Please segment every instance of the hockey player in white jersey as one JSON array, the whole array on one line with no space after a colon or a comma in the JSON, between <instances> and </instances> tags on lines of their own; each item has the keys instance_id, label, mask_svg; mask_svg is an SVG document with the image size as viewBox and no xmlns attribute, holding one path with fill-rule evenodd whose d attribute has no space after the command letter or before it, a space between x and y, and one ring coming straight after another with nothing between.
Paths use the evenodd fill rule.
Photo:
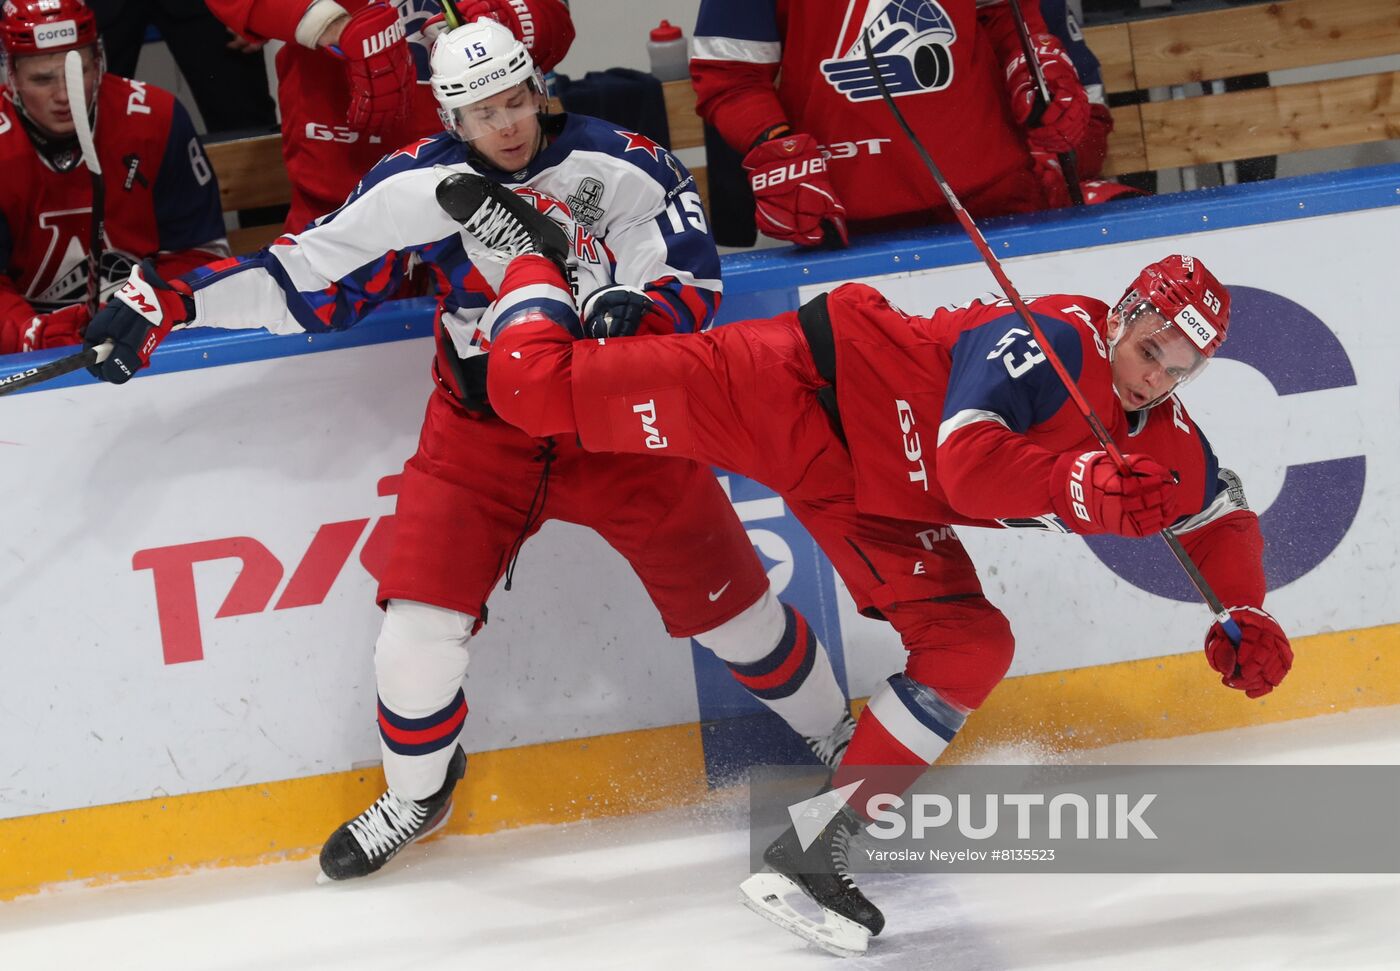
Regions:
<instances>
[{"instance_id":1,"label":"hockey player in white jersey","mask_svg":"<svg viewBox=\"0 0 1400 971\"><path fill-rule=\"evenodd\" d=\"M332 880L363 876L444 822L466 761L458 740L468 707L462 688L470 642L487 620L487 597L503 575L510 590L515 555L545 520L555 518L593 527L631 563L674 637L693 637L725 661L738 681L788 722L829 766L838 761L854 725L824 649L799 613L776 600L747 535L710 470L691 461L585 453L573 438L532 439L493 415L484 391L495 294L531 282L514 277L503 288L516 220L457 211L456 174L478 173L514 189L513 202L547 213L560 227L557 236L538 242L566 271L576 294L560 292L553 272L528 292L549 307L552 292L578 327L573 297L584 307L583 327L596 337L698 330L709 326L720 296L719 261L691 175L668 151L646 137L585 116L545 114L544 88L524 46L495 21L481 20L440 34L432 52L432 81L447 132L412 143L378 162L342 207L299 235L282 237L260 254L220 261L167 283L140 266L86 332L90 344L111 340L115 350L93 373L117 384L130 378L173 326L264 327L277 333L318 332L351 326L376 304L397 294L413 260L429 267L437 289L435 392L430 398L417 452L405 465L398 498L394 544L376 594L386 613L375 651L379 727L388 789L373 805L333 833L321 853L322 870ZM469 235L449 212L474 220Z\"/></svg>"}]
</instances>

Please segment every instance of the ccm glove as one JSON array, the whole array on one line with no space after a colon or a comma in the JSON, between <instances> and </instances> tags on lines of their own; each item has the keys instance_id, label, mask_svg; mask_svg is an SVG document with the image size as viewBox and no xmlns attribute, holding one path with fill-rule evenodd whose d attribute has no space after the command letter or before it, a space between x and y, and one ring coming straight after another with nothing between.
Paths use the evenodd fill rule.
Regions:
<instances>
[{"instance_id":1,"label":"ccm glove","mask_svg":"<svg viewBox=\"0 0 1400 971\"><path fill-rule=\"evenodd\" d=\"M388 3L374 2L356 12L344 27L339 40L339 53L345 60L351 92L346 124L355 130L370 133L383 133L407 117L416 85L416 70L405 37L405 31L396 8Z\"/></svg>"},{"instance_id":2,"label":"ccm glove","mask_svg":"<svg viewBox=\"0 0 1400 971\"><path fill-rule=\"evenodd\" d=\"M642 290L622 285L613 285L597 289L584 300L582 311L585 337L592 338L626 337L636 333L643 319L655 307L651 298Z\"/></svg>"},{"instance_id":3,"label":"ccm glove","mask_svg":"<svg viewBox=\"0 0 1400 971\"><path fill-rule=\"evenodd\" d=\"M1012 116L1019 125L1031 126L1027 136L1031 149L1053 153L1066 152L1076 149L1084 138L1090 121L1090 109L1088 99L1071 60L1056 38L1049 34L1039 34L1032 37L1034 53L1044 75L1051 100L1038 120L1032 118L1039 96L1039 90L1023 52L1006 66L1006 83L1010 98Z\"/></svg>"},{"instance_id":4,"label":"ccm glove","mask_svg":"<svg viewBox=\"0 0 1400 971\"><path fill-rule=\"evenodd\" d=\"M188 286L179 280L170 285L160 278L149 259L132 268L131 275L86 327L84 344L90 348L110 340L115 346L105 362L88 367L89 372L101 380L116 384L124 383L149 362L152 353L174 326L186 323L193 318L194 306Z\"/></svg>"},{"instance_id":5,"label":"ccm glove","mask_svg":"<svg viewBox=\"0 0 1400 971\"><path fill-rule=\"evenodd\" d=\"M816 246L826 242L842 246L848 245L845 207L836 197L827 173L827 161L815 140L806 134L789 134L761 143L748 152L742 164L749 177L755 201L757 229L765 235L806 246Z\"/></svg>"},{"instance_id":6,"label":"ccm glove","mask_svg":"<svg viewBox=\"0 0 1400 971\"><path fill-rule=\"evenodd\" d=\"M1124 457L1130 472L1123 474L1104 450L1079 454L1071 452L1062 455L1051 472L1052 509L1075 533L1090 534L1107 532L1130 537L1144 537L1160 531L1176 518L1171 513L1177 487L1176 480L1167 468L1146 454L1130 454Z\"/></svg>"},{"instance_id":7,"label":"ccm glove","mask_svg":"<svg viewBox=\"0 0 1400 971\"><path fill-rule=\"evenodd\" d=\"M23 352L78 344L82 342L83 329L87 326L91 317L86 304L76 304L54 312L34 316L24 330L19 350Z\"/></svg>"},{"instance_id":8,"label":"ccm glove","mask_svg":"<svg viewBox=\"0 0 1400 971\"><path fill-rule=\"evenodd\" d=\"M1273 617L1261 609L1253 607L1231 607L1228 612L1240 627L1242 638L1238 649L1218 623L1212 625L1207 634L1204 648L1209 665L1222 675L1222 684L1245 692L1249 698L1257 698L1268 693L1281 682L1292 666L1294 656L1288 638Z\"/></svg>"}]
</instances>

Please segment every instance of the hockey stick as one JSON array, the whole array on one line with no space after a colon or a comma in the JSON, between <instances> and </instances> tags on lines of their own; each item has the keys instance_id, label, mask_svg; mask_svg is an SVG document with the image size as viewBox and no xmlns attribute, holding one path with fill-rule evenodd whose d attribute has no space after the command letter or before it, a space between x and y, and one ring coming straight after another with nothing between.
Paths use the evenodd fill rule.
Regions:
<instances>
[{"instance_id":1,"label":"hockey stick","mask_svg":"<svg viewBox=\"0 0 1400 971\"><path fill-rule=\"evenodd\" d=\"M1036 56L1030 33L1017 0L1008 0L1019 35L1023 52L1039 93L1037 104L1027 122L1027 129L1035 128L1051 102L1048 86L1045 80L1043 70ZM1071 149L1057 154L1071 202L1077 206L1083 206L1085 202L1079 180L1076 151Z\"/></svg>"},{"instance_id":2,"label":"hockey stick","mask_svg":"<svg viewBox=\"0 0 1400 971\"><path fill-rule=\"evenodd\" d=\"M0 378L0 397L27 387L36 385L86 367L101 363L109 357L114 345L108 341L94 347L90 347L78 353L61 358L46 365L34 367Z\"/></svg>"},{"instance_id":3,"label":"hockey stick","mask_svg":"<svg viewBox=\"0 0 1400 971\"><path fill-rule=\"evenodd\" d=\"M442 0L441 4L445 20L449 28L452 29L462 26L463 23L461 14L454 0Z\"/></svg>"},{"instance_id":4,"label":"hockey stick","mask_svg":"<svg viewBox=\"0 0 1400 971\"><path fill-rule=\"evenodd\" d=\"M64 70L66 88L82 157L90 173L92 197L91 226L87 264L87 303L90 316L97 313L101 291L101 260L103 248L105 197L105 188L100 165L95 148L83 75L82 59L79 50L70 50L65 57Z\"/></svg>"},{"instance_id":5,"label":"hockey stick","mask_svg":"<svg viewBox=\"0 0 1400 971\"><path fill-rule=\"evenodd\" d=\"M865 59L886 105L929 170L946 201L1014 308L1029 328L1044 355L1064 385L1071 400L1104 450L1123 474L1130 474L1125 458L1084 396L1003 269L980 230L964 209L941 171L908 124L891 96L875 61L868 26L863 32ZM1228 637L1237 648L1241 642L1241 631L1171 529L1162 528L1160 534Z\"/></svg>"}]
</instances>

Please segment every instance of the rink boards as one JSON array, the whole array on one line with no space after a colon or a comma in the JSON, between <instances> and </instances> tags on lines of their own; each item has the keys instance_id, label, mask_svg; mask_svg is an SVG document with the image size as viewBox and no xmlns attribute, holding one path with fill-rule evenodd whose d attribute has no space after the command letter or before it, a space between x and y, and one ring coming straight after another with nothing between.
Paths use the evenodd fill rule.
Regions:
<instances>
[{"instance_id":1,"label":"rink boards","mask_svg":"<svg viewBox=\"0 0 1400 971\"><path fill-rule=\"evenodd\" d=\"M346 335L288 337L197 331L171 338L151 372L120 389L75 379L0 401L5 507L0 575L7 654L0 720L6 758L0 790L0 898L54 882L303 853L380 792L371 651L379 620L372 590L392 521L396 474L416 443L432 350L422 306L388 309ZM1300 658L1284 689L1254 703L1219 686L1198 652L1208 618L1162 546L1023 532L961 531L990 598L1008 614L1020 642L1010 678L968 726L955 751L1007 742L1051 748L1177 734L1400 701L1400 606L1393 594L1400 473L1395 437L1400 348L1392 284L1400 232L1400 169L1387 167L988 224L988 234L1022 293L1082 292L1113 300L1142 264L1174 250L1201 256L1234 292L1232 332L1219 360L1181 396L1226 466L1239 472L1268 539L1269 607L1294 638ZM660 806L693 797L753 759L794 750L712 658L668 637L623 560L585 529L552 523L524 548L513 591L492 596L490 625L473 645L464 743L474 755L452 828L465 832ZM958 232L888 237L846 253L765 252L726 258L725 320L776 313L846 279L870 280L910 313L974 298L995 284ZM858 617L829 567L777 498L747 480L723 477L779 592L802 609L825 640L851 697L864 698L903 663L891 629Z\"/></svg>"}]
</instances>

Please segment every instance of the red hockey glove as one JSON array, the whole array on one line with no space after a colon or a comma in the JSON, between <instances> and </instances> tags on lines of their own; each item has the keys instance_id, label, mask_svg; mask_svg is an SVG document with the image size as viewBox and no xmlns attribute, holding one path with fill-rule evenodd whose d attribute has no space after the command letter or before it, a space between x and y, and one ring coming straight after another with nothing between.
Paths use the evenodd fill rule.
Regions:
<instances>
[{"instance_id":1,"label":"red hockey glove","mask_svg":"<svg viewBox=\"0 0 1400 971\"><path fill-rule=\"evenodd\" d=\"M488 17L507 27L518 40L524 40L520 18L509 0L467 0L467 2L457 4L463 25L470 24L483 17Z\"/></svg>"},{"instance_id":2,"label":"red hockey glove","mask_svg":"<svg viewBox=\"0 0 1400 971\"><path fill-rule=\"evenodd\" d=\"M388 3L374 2L356 12L345 25L339 40L339 52L345 60L351 91L346 123L357 131L376 133L387 131L407 116L416 86L416 71L405 37L405 31L396 8Z\"/></svg>"},{"instance_id":3,"label":"red hockey glove","mask_svg":"<svg viewBox=\"0 0 1400 971\"><path fill-rule=\"evenodd\" d=\"M1070 206L1072 202L1062 166L1055 154L1032 150L1031 155L1033 169L1045 197L1047 208L1060 208Z\"/></svg>"},{"instance_id":4,"label":"red hockey glove","mask_svg":"<svg viewBox=\"0 0 1400 971\"><path fill-rule=\"evenodd\" d=\"M132 268L130 276L87 326L83 341L89 348L110 340L115 346L106 360L87 369L98 379L116 384L124 383L149 362L153 352L174 326L187 322L193 317L194 309L188 286L182 282L167 283L158 276L149 260Z\"/></svg>"},{"instance_id":5,"label":"red hockey glove","mask_svg":"<svg viewBox=\"0 0 1400 971\"><path fill-rule=\"evenodd\" d=\"M651 298L642 290L622 285L612 285L594 290L584 301L582 307L583 331L586 337L599 339L603 338L631 336L637 333L645 317L649 314L660 314Z\"/></svg>"},{"instance_id":6,"label":"red hockey glove","mask_svg":"<svg viewBox=\"0 0 1400 971\"><path fill-rule=\"evenodd\" d=\"M37 315L33 317L22 335L20 351L28 351L74 345L82 343L82 333L91 318L86 304L77 304L51 313Z\"/></svg>"},{"instance_id":7,"label":"red hockey glove","mask_svg":"<svg viewBox=\"0 0 1400 971\"><path fill-rule=\"evenodd\" d=\"M508 28L529 50L537 67L544 72L552 70L568 51L574 38L574 29L568 7L559 0L467 0L459 4L462 23L471 23L482 17L490 17Z\"/></svg>"},{"instance_id":8,"label":"red hockey glove","mask_svg":"<svg viewBox=\"0 0 1400 971\"><path fill-rule=\"evenodd\" d=\"M1028 133L1030 148L1053 153L1074 150L1086 134L1090 116L1088 99L1071 60L1053 34L1039 34L1032 37L1036 57L1041 66L1051 98L1042 115ZM1024 126L1029 123L1040 94L1023 52L1006 66L1006 83L1010 95L1012 116L1017 123Z\"/></svg>"},{"instance_id":9,"label":"red hockey glove","mask_svg":"<svg viewBox=\"0 0 1400 971\"><path fill-rule=\"evenodd\" d=\"M1291 668L1294 655L1287 637L1273 617L1258 607L1231 607L1228 612L1240 627L1242 638L1237 649L1219 624L1213 624L1207 633L1204 649L1210 666L1222 675L1222 684L1245 692L1249 698L1257 698L1268 693L1281 682Z\"/></svg>"},{"instance_id":10,"label":"red hockey glove","mask_svg":"<svg viewBox=\"0 0 1400 971\"><path fill-rule=\"evenodd\" d=\"M847 246L846 209L836 197L827 174L827 162L815 140L806 134L789 134L762 143L750 150L743 160L743 167L749 175L755 201L757 229L765 235L807 246L816 246L826 242Z\"/></svg>"},{"instance_id":11,"label":"red hockey glove","mask_svg":"<svg viewBox=\"0 0 1400 971\"><path fill-rule=\"evenodd\" d=\"M1052 508L1071 530L1082 535L1107 532L1130 537L1143 537L1158 532L1172 521L1171 508L1178 484L1169 470L1146 454L1130 454L1125 457L1130 473L1124 476L1104 450L1081 453L1063 453L1052 471Z\"/></svg>"}]
</instances>

